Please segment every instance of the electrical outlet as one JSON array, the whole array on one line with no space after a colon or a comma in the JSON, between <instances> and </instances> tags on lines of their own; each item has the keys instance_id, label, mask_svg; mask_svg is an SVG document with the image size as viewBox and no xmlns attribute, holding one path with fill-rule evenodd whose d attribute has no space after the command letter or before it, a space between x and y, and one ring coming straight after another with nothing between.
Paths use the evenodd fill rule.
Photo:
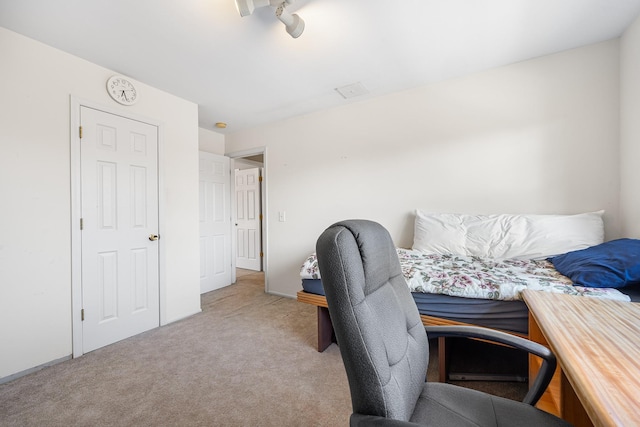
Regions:
<instances>
[{"instance_id":1,"label":"electrical outlet","mask_svg":"<svg viewBox=\"0 0 640 427\"><path fill-rule=\"evenodd\" d=\"M285 222L286 220L286 212L284 211L279 211L279 222Z\"/></svg>"}]
</instances>

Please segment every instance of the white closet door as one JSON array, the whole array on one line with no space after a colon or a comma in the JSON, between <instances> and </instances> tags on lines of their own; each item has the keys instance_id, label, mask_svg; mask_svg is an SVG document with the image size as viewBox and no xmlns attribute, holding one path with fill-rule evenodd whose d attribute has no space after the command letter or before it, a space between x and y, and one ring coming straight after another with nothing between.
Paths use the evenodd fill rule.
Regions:
<instances>
[{"instance_id":1,"label":"white closet door","mask_svg":"<svg viewBox=\"0 0 640 427\"><path fill-rule=\"evenodd\" d=\"M83 131L80 150L81 165L82 265L82 300L84 315L82 326L82 340L84 353L159 326L159 293L158 200L158 130L156 126L86 107L81 107L81 124Z\"/></svg>"},{"instance_id":2,"label":"white closet door","mask_svg":"<svg viewBox=\"0 0 640 427\"><path fill-rule=\"evenodd\" d=\"M200 152L199 164L200 164L200 278L201 293L208 292L231 284L231 227L230 192L230 159L223 156L205 152Z\"/></svg>"}]
</instances>

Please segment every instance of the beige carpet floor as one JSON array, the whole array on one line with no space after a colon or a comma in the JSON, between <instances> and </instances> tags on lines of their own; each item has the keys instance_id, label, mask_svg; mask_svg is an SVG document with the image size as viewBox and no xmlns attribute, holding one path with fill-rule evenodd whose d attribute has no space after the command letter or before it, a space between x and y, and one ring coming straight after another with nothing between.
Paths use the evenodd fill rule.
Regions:
<instances>
[{"instance_id":1,"label":"beige carpet floor","mask_svg":"<svg viewBox=\"0 0 640 427\"><path fill-rule=\"evenodd\" d=\"M239 274L237 284L202 295L202 313L172 324L164 326L26 376L0 386L0 426L332 426L347 425L351 407L348 386L338 347L334 344L321 354L316 351L316 308L287 298L264 294L263 273ZM523 385L473 383L471 386L518 398ZM437 360L432 357L429 377L435 380Z\"/></svg>"}]
</instances>

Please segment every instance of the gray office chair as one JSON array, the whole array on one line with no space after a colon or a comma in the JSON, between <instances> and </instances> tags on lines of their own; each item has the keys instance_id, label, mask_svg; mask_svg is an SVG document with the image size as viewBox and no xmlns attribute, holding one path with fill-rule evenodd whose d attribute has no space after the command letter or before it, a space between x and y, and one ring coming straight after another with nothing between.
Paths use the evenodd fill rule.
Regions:
<instances>
[{"instance_id":1,"label":"gray office chair","mask_svg":"<svg viewBox=\"0 0 640 427\"><path fill-rule=\"evenodd\" d=\"M431 426L569 426L566 422L532 406L536 403L548 385L556 366L555 356L545 347L522 338L484 328L451 326L429 327L426 331L402 274L396 250L389 234L379 223L363 220L347 220L331 226L319 237L316 247L318 261L330 314L349 382L353 409L350 419L351 426L383 425L398 426L426 425ZM519 348L542 357L544 361L539 375L522 403L449 384L425 382L429 356L428 332L430 336L462 336L486 339Z\"/></svg>"}]
</instances>

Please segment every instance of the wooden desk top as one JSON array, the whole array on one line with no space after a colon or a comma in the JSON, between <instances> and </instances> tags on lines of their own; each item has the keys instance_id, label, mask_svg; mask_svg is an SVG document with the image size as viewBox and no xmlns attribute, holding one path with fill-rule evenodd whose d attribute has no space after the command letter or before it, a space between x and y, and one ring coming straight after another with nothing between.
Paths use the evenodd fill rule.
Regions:
<instances>
[{"instance_id":1,"label":"wooden desk top","mask_svg":"<svg viewBox=\"0 0 640 427\"><path fill-rule=\"evenodd\" d=\"M572 387L595 426L640 426L640 304L525 290L523 294L525 301L556 357Z\"/></svg>"}]
</instances>

